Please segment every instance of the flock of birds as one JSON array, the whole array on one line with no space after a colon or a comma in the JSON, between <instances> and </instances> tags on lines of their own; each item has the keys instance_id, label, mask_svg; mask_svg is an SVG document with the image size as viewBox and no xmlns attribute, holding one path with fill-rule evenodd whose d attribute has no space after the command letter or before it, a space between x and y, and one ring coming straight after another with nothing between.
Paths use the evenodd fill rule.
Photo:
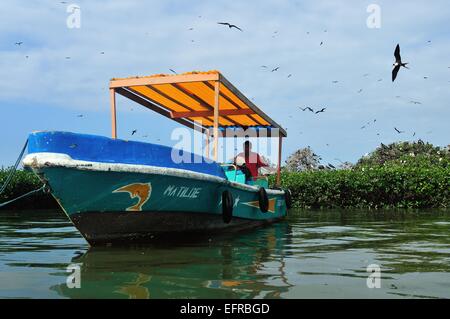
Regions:
<instances>
[{"instance_id":1,"label":"flock of birds","mask_svg":"<svg viewBox=\"0 0 450 319\"><path fill-rule=\"evenodd\" d=\"M396 80L399 72L402 67L408 69L408 63L403 62L400 52L400 46L398 43L395 48L394 53L395 62L393 63L392 76L392 83ZM309 106L305 107L299 107L303 112L308 111L314 114L324 113L327 107L320 107L316 110ZM217 22L217 24L226 27L231 30L234 29L241 32L245 32L242 28L234 24L227 22ZM267 70L271 72L276 72L280 70L280 66L276 66L270 67L266 65L261 65L261 68ZM376 119L372 120L374 121L370 121L361 127L361 129L365 129L370 125L376 123ZM408 102L412 104L418 105L423 104L419 101L411 100ZM401 130L394 126L394 130L399 134L405 133L405 131ZM23 41L14 42L16 46L21 46L25 43ZM130 132L132 136L136 134L137 130L135 129ZM170 72L174 74L179 74L173 69L169 69ZM275 37L278 33L278 31L274 31L271 37ZM359 89L356 93L362 93L364 89ZM339 83L338 79L331 82L335 84ZM103 55L106 53L102 50L99 54ZM71 57L66 55L65 59L69 60ZM293 77L291 73L287 75L288 78ZM81 114L76 116L81 118L85 116ZM319 45L321 46L325 43L322 40ZM195 29L192 27L187 30L191 31ZM61 4L65 4L68 2L62 1ZM376 81L380 82L384 79L379 79ZM368 76L370 74L364 74L364 77ZM428 79L428 76L424 76L424 79ZM30 58L27 54L26 59ZM417 134L414 132L413 137ZM328 32L325 29L324 32ZM308 34L311 32L305 32ZM192 39L191 42L195 42ZM397 98L401 98L398 95ZM378 132L377 135L381 135ZM330 167L334 167L331 164ZM202 16L197 16L200 18ZM432 41L428 41L429 43Z\"/></svg>"},{"instance_id":2,"label":"flock of birds","mask_svg":"<svg viewBox=\"0 0 450 319\"><path fill-rule=\"evenodd\" d=\"M310 107L304 107L306 108L299 107L302 111L306 111L307 110L315 114L323 113L326 109L327 108L321 108L320 110L314 111L314 109Z\"/></svg>"}]
</instances>

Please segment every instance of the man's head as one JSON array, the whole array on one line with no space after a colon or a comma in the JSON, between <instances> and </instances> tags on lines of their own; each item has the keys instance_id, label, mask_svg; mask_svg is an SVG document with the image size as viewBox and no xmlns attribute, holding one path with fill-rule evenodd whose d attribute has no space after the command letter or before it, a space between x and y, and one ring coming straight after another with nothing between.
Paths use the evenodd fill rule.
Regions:
<instances>
[{"instance_id":1,"label":"man's head","mask_svg":"<svg viewBox=\"0 0 450 319\"><path fill-rule=\"evenodd\" d=\"M244 142L243 147L245 152L247 153L251 151L252 147L252 146L251 142L247 140L247 141Z\"/></svg>"}]
</instances>

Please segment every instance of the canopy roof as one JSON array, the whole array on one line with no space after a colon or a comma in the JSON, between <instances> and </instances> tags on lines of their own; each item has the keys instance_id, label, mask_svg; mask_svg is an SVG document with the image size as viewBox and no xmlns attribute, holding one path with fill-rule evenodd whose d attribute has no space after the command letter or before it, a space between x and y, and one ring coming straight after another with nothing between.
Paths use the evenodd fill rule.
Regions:
<instances>
[{"instance_id":1,"label":"canopy roof","mask_svg":"<svg viewBox=\"0 0 450 319\"><path fill-rule=\"evenodd\" d=\"M279 134L283 136L287 135L285 130L257 107L236 88L218 71L209 71L207 72L192 72L174 75L159 74L141 77L115 78L110 81L110 86L115 92L163 115L189 127L194 128L199 126L198 122L201 122L200 128L204 131L214 126L214 112L216 104L218 105L218 125L219 129L236 128L254 128L279 129Z\"/></svg>"}]
</instances>

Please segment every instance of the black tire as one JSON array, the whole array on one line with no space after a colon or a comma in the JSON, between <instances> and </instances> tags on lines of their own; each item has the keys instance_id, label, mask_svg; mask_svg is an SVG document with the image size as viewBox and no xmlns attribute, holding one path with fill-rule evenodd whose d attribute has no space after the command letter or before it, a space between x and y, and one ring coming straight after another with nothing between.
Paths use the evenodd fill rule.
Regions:
<instances>
[{"instance_id":1,"label":"black tire","mask_svg":"<svg viewBox=\"0 0 450 319\"><path fill-rule=\"evenodd\" d=\"M261 187L258 192L259 205L260 209L263 213L266 213L268 210L269 202L267 193L264 187Z\"/></svg>"},{"instance_id":2,"label":"black tire","mask_svg":"<svg viewBox=\"0 0 450 319\"><path fill-rule=\"evenodd\" d=\"M284 198L285 196L285 201L287 209L291 209L292 205L292 195L290 190L289 189L285 189L284 191L285 193Z\"/></svg>"},{"instance_id":3,"label":"black tire","mask_svg":"<svg viewBox=\"0 0 450 319\"><path fill-rule=\"evenodd\" d=\"M222 194L222 214L223 222L227 224L231 223L233 212L233 208L234 204L232 194L227 190L225 190Z\"/></svg>"}]
</instances>

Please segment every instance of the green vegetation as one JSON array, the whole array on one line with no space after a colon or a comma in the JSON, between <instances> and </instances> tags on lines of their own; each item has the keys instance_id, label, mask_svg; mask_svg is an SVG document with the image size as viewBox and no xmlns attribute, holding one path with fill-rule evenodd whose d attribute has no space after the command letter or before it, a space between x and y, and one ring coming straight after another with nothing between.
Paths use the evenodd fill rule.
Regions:
<instances>
[{"instance_id":1,"label":"green vegetation","mask_svg":"<svg viewBox=\"0 0 450 319\"><path fill-rule=\"evenodd\" d=\"M450 207L450 169L441 167L431 167L405 166L393 164L384 166L355 168L347 170L330 170L310 171L295 173L283 172L282 177L282 187L291 189L294 207L307 208L331 208L335 207L374 208L423 208Z\"/></svg>"},{"instance_id":2,"label":"green vegetation","mask_svg":"<svg viewBox=\"0 0 450 319\"><path fill-rule=\"evenodd\" d=\"M394 163L401 165L426 166L427 165L432 166L449 167L450 161L450 152L449 148L443 148L437 147L420 140L416 142L400 142L387 145L382 144L374 151L367 156L363 157L357 162L356 166L373 166Z\"/></svg>"},{"instance_id":3,"label":"green vegetation","mask_svg":"<svg viewBox=\"0 0 450 319\"><path fill-rule=\"evenodd\" d=\"M294 207L303 208L331 208L335 207L378 208L450 208L450 154L448 148L441 148L419 141L412 143L408 142L394 143L387 146L383 144L373 152L359 160L357 164L351 168L334 170L325 167L321 169L294 171L284 170L282 177L282 187L290 189L292 193Z\"/></svg>"},{"instance_id":4,"label":"green vegetation","mask_svg":"<svg viewBox=\"0 0 450 319\"><path fill-rule=\"evenodd\" d=\"M11 200L29 192L37 189L42 186L42 183L34 173L24 170L17 170L5 190L0 196L0 203L2 203ZM57 204L51 195L42 192L19 200L4 207L5 210L14 209L43 208L41 209L52 208L58 208ZM10 167L6 169L0 168L0 186L2 186L6 179L10 171Z\"/></svg>"}]
</instances>

